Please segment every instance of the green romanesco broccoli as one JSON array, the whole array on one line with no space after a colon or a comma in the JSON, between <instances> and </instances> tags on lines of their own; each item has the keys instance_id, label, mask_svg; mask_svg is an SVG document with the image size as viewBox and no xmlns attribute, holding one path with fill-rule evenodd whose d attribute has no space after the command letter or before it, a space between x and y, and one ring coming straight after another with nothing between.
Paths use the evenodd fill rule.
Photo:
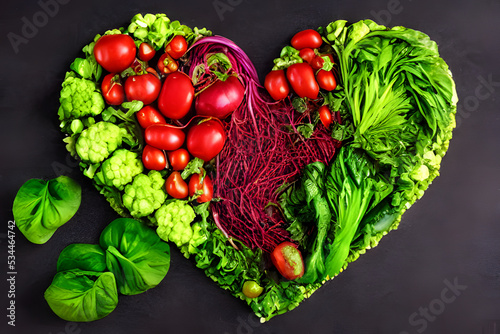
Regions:
<instances>
[{"instance_id":1,"label":"green romanesco broccoli","mask_svg":"<svg viewBox=\"0 0 500 334\"><path fill-rule=\"evenodd\" d=\"M96 84L92 81L76 77L73 72L68 72L65 79L62 84L62 89L60 93L60 106L58 111L59 119L61 122L61 127L63 127L72 120L86 116L95 116L100 114L105 108L105 102Z\"/></svg>"},{"instance_id":2,"label":"green romanesco broccoli","mask_svg":"<svg viewBox=\"0 0 500 334\"><path fill-rule=\"evenodd\" d=\"M143 165L140 158L137 153L124 149L119 149L114 152L112 156L103 162L99 170L95 175L94 180L99 184L117 188L119 190L123 190L126 184L130 183L136 175L142 173L143 169Z\"/></svg>"},{"instance_id":3,"label":"green romanesco broccoli","mask_svg":"<svg viewBox=\"0 0 500 334\"><path fill-rule=\"evenodd\" d=\"M166 193L164 189L164 184L165 182L159 171L151 170L147 175L141 173L136 176L131 184L126 185L122 199L124 205L130 212L133 217L138 218L148 216L161 206L166 201Z\"/></svg>"},{"instance_id":4,"label":"green romanesco broccoli","mask_svg":"<svg viewBox=\"0 0 500 334\"><path fill-rule=\"evenodd\" d=\"M122 144L122 135L120 127L112 123L102 121L92 125L81 133L76 142L75 146L77 154L83 160L95 164L103 161L115 150Z\"/></svg>"}]
</instances>

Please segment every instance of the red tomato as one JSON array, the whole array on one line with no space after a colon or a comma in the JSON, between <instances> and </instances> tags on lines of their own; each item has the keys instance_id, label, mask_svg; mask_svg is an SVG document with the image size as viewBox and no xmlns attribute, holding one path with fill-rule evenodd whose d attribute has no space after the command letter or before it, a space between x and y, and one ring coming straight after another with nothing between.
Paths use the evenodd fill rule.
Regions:
<instances>
[{"instance_id":1,"label":"red tomato","mask_svg":"<svg viewBox=\"0 0 500 334\"><path fill-rule=\"evenodd\" d=\"M120 82L120 77L118 74L108 73L103 79L101 86L102 94L106 102L111 105L120 105L124 102L125 98L124 88Z\"/></svg>"},{"instance_id":2,"label":"red tomato","mask_svg":"<svg viewBox=\"0 0 500 334\"><path fill-rule=\"evenodd\" d=\"M187 135L187 149L193 156L201 159L206 162L211 160L218 155L224 146L226 138L225 131L220 121L216 119L209 119L191 127Z\"/></svg>"},{"instance_id":3,"label":"red tomato","mask_svg":"<svg viewBox=\"0 0 500 334\"><path fill-rule=\"evenodd\" d=\"M186 167L190 160L190 156L188 151L187 150L183 148L179 148L178 150L172 151L167 152L168 158L171 166L173 170L177 170L178 171L182 170Z\"/></svg>"},{"instance_id":4,"label":"red tomato","mask_svg":"<svg viewBox=\"0 0 500 334\"><path fill-rule=\"evenodd\" d=\"M132 37L122 34L114 34L112 35L105 35L99 38L94 47L94 55L97 62L99 64L107 71L113 73L117 73L121 72L130 66L135 59L136 53L136 46Z\"/></svg>"},{"instance_id":5,"label":"red tomato","mask_svg":"<svg viewBox=\"0 0 500 334\"><path fill-rule=\"evenodd\" d=\"M157 65L158 69L160 73L168 74L174 72L178 70L178 65L176 61L167 53L164 53L159 59Z\"/></svg>"},{"instance_id":6,"label":"red tomato","mask_svg":"<svg viewBox=\"0 0 500 334\"><path fill-rule=\"evenodd\" d=\"M332 71L319 70L319 71L316 76L317 81L320 87L321 88L330 91L334 90L336 88L337 84L335 77Z\"/></svg>"},{"instance_id":7,"label":"red tomato","mask_svg":"<svg viewBox=\"0 0 500 334\"><path fill-rule=\"evenodd\" d=\"M320 56L316 56L311 60L310 64L313 69L314 70L316 71L322 68L324 64L324 59Z\"/></svg>"},{"instance_id":8,"label":"red tomato","mask_svg":"<svg viewBox=\"0 0 500 334\"><path fill-rule=\"evenodd\" d=\"M139 47L139 57L142 61L146 61L146 62L150 60L155 56L156 52L154 48L148 43L144 42L142 42Z\"/></svg>"},{"instance_id":9,"label":"red tomato","mask_svg":"<svg viewBox=\"0 0 500 334\"><path fill-rule=\"evenodd\" d=\"M137 119L142 128L146 129L149 126L153 124L166 124L166 120L165 119L161 113L153 107L149 105L148 105L146 106L145 106L139 111L136 114Z\"/></svg>"},{"instance_id":10,"label":"red tomato","mask_svg":"<svg viewBox=\"0 0 500 334\"><path fill-rule=\"evenodd\" d=\"M142 156L142 161L145 168L151 170L156 170L160 171L166 168L166 160L165 155L163 151L149 145L145 145Z\"/></svg>"},{"instance_id":11,"label":"red tomato","mask_svg":"<svg viewBox=\"0 0 500 334\"><path fill-rule=\"evenodd\" d=\"M200 178L202 174L195 174L191 176L188 187L189 189L189 196L200 195L196 198L198 203L203 203L211 201L213 197L213 185L211 180L208 175L204 176L202 183Z\"/></svg>"},{"instance_id":12,"label":"red tomato","mask_svg":"<svg viewBox=\"0 0 500 334\"><path fill-rule=\"evenodd\" d=\"M150 104L156 100L160 92L161 87L161 83L160 79L151 73L147 73L142 75L136 75L128 77L125 82L125 93L128 101L136 100L141 101L146 105Z\"/></svg>"},{"instance_id":13,"label":"red tomato","mask_svg":"<svg viewBox=\"0 0 500 334\"><path fill-rule=\"evenodd\" d=\"M287 78L292 88L299 97L306 97L312 99L316 99L318 95L319 91L319 87L314 75L314 71L310 65L306 63L297 63L289 66L286 72Z\"/></svg>"},{"instance_id":14,"label":"red tomato","mask_svg":"<svg viewBox=\"0 0 500 334\"><path fill-rule=\"evenodd\" d=\"M332 123L332 116L331 112L328 107L329 106L323 105L318 110L320 118L321 121L326 128L329 128Z\"/></svg>"},{"instance_id":15,"label":"red tomato","mask_svg":"<svg viewBox=\"0 0 500 334\"><path fill-rule=\"evenodd\" d=\"M158 107L162 114L171 119L180 119L188 113L192 105L194 97L194 88L191 79L185 73L177 71L167 76L163 84L158 100Z\"/></svg>"},{"instance_id":16,"label":"red tomato","mask_svg":"<svg viewBox=\"0 0 500 334\"><path fill-rule=\"evenodd\" d=\"M284 70L274 70L267 74L265 78L264 85L266 89L274 100L278 101L283 99L289 95L290 90L285 74Z\"/></svg>"},{"instance_id":17,"label":"red tomato","mask_svg":"<svg viewBox=\"0 0 500 334\"><path fill-rule=\"evenodd\" d=\"M180 128L167 124L153 124L146 128L144 136L146 143L150 145L159 149L170 151L174 151L181 147L184 142L185 138L185 134Z\"/></svg>"},{"instance_id":18,"label":"red tomato","mask_svg":"<svg viewBox=\"0 0 500 334\"><path fill-rule=\"evenodd\" d=\"M271 254L271 258L272 262L279 272L283 277L289 280L293 280L302 277L304 273L304 264L302 256L296 245L290 242L283 242L276 247Z\"/></svg>"},{"instance_id":19,"label":"red tomato","mask_svg":"<svg viewBox=\"0 0 500 334\"><path fill-rule=\"evenodd\" d=\"M300 50L299 54L300 58L301 58L308 63L310 63L316 55L313 49L309 48L304 48Z\"/></svg>"},{"instance_id":20,"label":"red tomato","mask_svg":"<svg viewBox=\"0 0 500 334\"><path fill-rule=\"evenodd\" d=\"M240 105L244 98L245 93L245 89L237 77L233 76L229 76L225 81L217 80L199 94L196 99L195 104L196 113L199 115L216 117L220 119L225 119L235 111Z\"/></svg>"},{"instance_id":21,"label":"red tomato","mask_svg":"<svg viewBox=\"0 0 500 334\"><path fill-rule=\"evenodd\" d=\"M315 30L311 29L307 29L297 33L292 37L291 42L292 47L299 50L306 48L314 49L319 48L322 44L322 39L320 34Z\"/></svg>"},{"instance_id":22,"label":"red tomato","mask_svg":"<svg viewBox=\"0 0 500 334\"><path fill-rule=\"evenodd\" d=\"M187 43L184 37L180 35L176 35L167 45L165 51L173 57L171 58L178 59L184 55L187 50Z\"/></svg>"},{"instance_id":23,"label":"red tomato","mask_svg":"<svg viewBox=\"0 0 500 334\"><path fill-rule=\"evenodd\" d=\"M181 174L177 171L173 171L167 179L165 185L167 193L171 196L178 199L183 199L187 197L189 192L187 183L182 179Z\"/></svg>"}]
</instances>

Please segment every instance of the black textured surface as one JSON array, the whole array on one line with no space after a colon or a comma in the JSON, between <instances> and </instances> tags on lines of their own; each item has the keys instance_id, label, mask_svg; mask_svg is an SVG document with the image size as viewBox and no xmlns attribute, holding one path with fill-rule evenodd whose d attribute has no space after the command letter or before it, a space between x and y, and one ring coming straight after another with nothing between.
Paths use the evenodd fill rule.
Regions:
<instances>
[{"instance_id":1,"label":"black textured surface","mask_svg":"<svg viewBox=\"0 0 500 334\"><path fill-rule=\"evenodd\" d=\"M59 1L49 14L43 14L43 5L57 0L9 1L0 12L1 57L0 84L0 269L0 332L5 333L228 333L473 333L500 334L500 117L498 111L500 84L500 47L500 0L458 1L375 0L371 1L254 1L244 0L188 1ZM191 26L205 27L236 42L252 59L261 78L270 70L273 59L296 31L325 25L337 19L354 21L369 17L389 26L401 25L424 31L439 44L442 57L447 61L454 75L460 100L456 131L438 177L421 200L404 215L400 228L386 236L377 248L371 250L293 311L260 325L246 305L220 289L177 252L173 251L171 268L165 280L156 288L138 296L121 296L116 311L98 322L75 324L62 321L53 314L43 299L43 293L52 280L59 251L72 242L96 243L101 230L117 215L78 170L65 151L57 120L58 97L62 80L71 62L95 35L109 29L126 25L136 12L166 13L170 18ZM7 224L12 219L11 206L17 189L29 178L51 178L64 173L78 180L83 188L83 203L75 217L58 231L46 245L31 245L16 229L15 242L16 271L15 280L15 298L9 298ZM10 300L15 300L15 327L7 325ZM25 39L16 48L9 40L9 32ZM35 29L23 28L27 21L40 25Z\"/></svg>"}]
</instances>

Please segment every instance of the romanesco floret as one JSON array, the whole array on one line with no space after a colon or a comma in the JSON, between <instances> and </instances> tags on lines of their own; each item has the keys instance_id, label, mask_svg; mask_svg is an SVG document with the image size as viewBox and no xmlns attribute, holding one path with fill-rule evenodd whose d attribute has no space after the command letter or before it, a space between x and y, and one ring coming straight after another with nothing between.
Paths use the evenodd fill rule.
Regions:
<instances>
[{"instance_id":1,"label":"romanesco floret","mask_svg":"<svg viewBox=\"0 0 500 334\"><path fill-rule=\"evenodd\" d=\"M194 219L196 215L193 209L186 201L179 200L175 200L165 205L161 206L155 213L155 217L158 225L157 233L162 240L174 242L178 248L190 242L190 241L193 236L193 229L190 224Z\"/></svg>"},{"instance_id":2,"label":"romanesco floret","mask_svg":"<svg viewBox=\"0 0 500 334\"><path fill-rule=\"evenodd\" d=\"M122 142L122 136L121 129L116 125L112 123L102 121L92 125L81 133L76 142L76 152L82 160L91 162L92 163L99 163L106 159Z\"/></svg>"},{"instance_id":3,"label":"romanesco floret","mask_svg":"<svg viewBox=\"0 0 500 334\"><path fill-rule=\"evenodd\" d=\"M76 77L73 72L69 72L62 84L62 89L60 93L60 107L58 111L59 119L61 122L61 126L64 126L68 121L86 116L95 116L100 114L104 110L105 106L104 100L95 83L92 81Z\"/></svg>"},{"instance_id":4,"label":"romanesco floret","mask_svg":"<svg viewBox=\"0 0 500 334\"><path fill-rule=\"evenodd\" d=\"M206 230L203 228L199 222L197 222L192 225L193 233L191 238L188 243L181 246L180 250L184 255L187 259L190 256L188 255L198 253L198 251L197 247L206 242L208 238Z\"/></svg>"},{"instance_id":5,"label":"romanesco floret","mask_svg":"<svg viewBox=\"0 0 500 334\"><path fill-rule=\"evenodd\" d=\"M119 149L114 152L112 156L103 162L99 171L95 175L94 180L98 183L116 188L122 191L126 184L130 183L136 175L142 173L143 169L143 165L140 158L137 153L124 149Z\"/></svg>"},{"instance_id":6,"label":"romanesco floret","mask_svg":"<svg viewBox=\"0 0 500 334\"><path fill-rule=\"evenodd\" d=\"M146 216L152 213L157 209L165 202L166 196L164 185L165 182L159 171L151 170L147 175L141 173L136 176L131 184L126 185L122 199L124 205L130 212L133 217L138 218Z\"/></svg>"}]
</instances>

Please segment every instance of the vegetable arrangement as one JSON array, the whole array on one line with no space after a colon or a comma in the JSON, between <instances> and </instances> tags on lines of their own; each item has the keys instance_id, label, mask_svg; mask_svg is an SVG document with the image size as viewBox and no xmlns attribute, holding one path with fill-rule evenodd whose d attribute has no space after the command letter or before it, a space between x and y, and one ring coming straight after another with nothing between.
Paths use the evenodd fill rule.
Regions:
<instances>
[{"instance_id":1,"label":"vegetable arrangement","mask_svg":"<svg viewBox=\"0 0 500 334\"><path fill-rule=\"evenodd\" d=\"M377 243L389 231L397 228L403 213L421 196L436 176L452 135L457 99L453 79L446 63L440 58L436 44L423 33L403 27L387 28L367 19L351 24L341 19L321 28L299 31L283 49L261 86L251 60L236 44L205 29L190 28L161 14L136 14L128 27L108 31L83 48L84 57L75 59L62 84L58 114L68 151L80 162L80 168L121 217L105 228L97 245L72 244L62 251L57 264L57 274L44 296L55 314L68 321L93 321L108 315L117 306L118 294L135 295L158 285L169 270L169 242L173 244L222 288L246 302L263 321L290 310ZM15 217L19 227L32 242L46 242L58 226L71 218L69 209L60 222L49 224L42 217ZM33 211L22 188L14 205L15 212ZM31 187L40 199L45 196L43 182ZM76 204L76 197L67 200Z\"/></svg>"}]
</instances>

